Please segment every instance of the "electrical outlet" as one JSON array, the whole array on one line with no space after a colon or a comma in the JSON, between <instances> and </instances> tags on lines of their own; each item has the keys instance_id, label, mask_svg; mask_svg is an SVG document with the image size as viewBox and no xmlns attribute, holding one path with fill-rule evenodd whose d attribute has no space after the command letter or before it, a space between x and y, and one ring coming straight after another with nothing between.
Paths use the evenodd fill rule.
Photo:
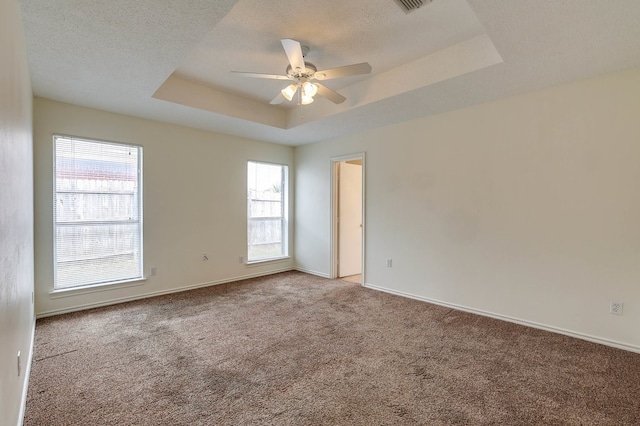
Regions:
<instances>
[{"instance_id":1,"label":"electrical outlet","mask_svg":"<svg viewBox=\"0 0 640 426\"><path fill-rule=\"evenodd\" d=\"M387 258L389 259L386 259L386 267L391 268L393 264L393 262L391 258Z\"/></svg>"},{"instance_id":2,"label":"electrical outlet","mask_svg":"<svg viewBox=\"0 0 640 426\"><path fill-rule=\"evenodd\" d=\"M623 308L624 304L623 302L619 302L611 301L610 308L610 313L612 314L619 315L623 315Z\"/></svg>"},{"instance_id":3,"label":"electrical outlet","mask_svg":"<svg viewBox=\"0 0 640 426\"><path fill-rule=\"evenodd\" d=\"M207 253L203 253L202 256L202 261L208 261L209 259Z\"/></svg>"},{"instance_id":4,"label":"electrical outlet","mask_svg":"<svg viewBox=\"0 0 640 426\"><path fill-rule=\"evenodd\" d=\"M22 375L21 374L21 353L19 350L17 353L17 364L18 376Z\"/></svg>"},{"instance_id":5,"label":"electrical outlet","mask_svg":"<svg viewBox=\"0 0 640 426\"><path fill-rule=\"evenodd\" d=\"M154 266L150 268L150 275L153 276L157 276L157 267Z\"/></svg>"},{"instance_id":6,"label":"electrical outlet","mask_svg":"<svg viewBox=\"0 0 640 426\"><path fill-rule=\"evenodd\" d=\"M240 264L244 263L244 259L243 256L240 256L239 258L239 262Z\"/></svg>"}]
</instances>

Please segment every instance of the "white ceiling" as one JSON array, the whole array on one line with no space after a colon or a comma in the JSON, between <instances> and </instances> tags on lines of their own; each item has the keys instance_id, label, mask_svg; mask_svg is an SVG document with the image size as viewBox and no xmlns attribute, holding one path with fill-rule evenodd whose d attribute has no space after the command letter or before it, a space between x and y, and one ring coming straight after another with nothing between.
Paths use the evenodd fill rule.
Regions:
<instances>
[{"instance_id":1,"label":"white ceiling","mask_svg":"<svg viewBox=\"0 0 640 426\"><path fill-rule=\"evenodd\" d=\"M187 2L168 0L19 0L22 9L34 95L74 104L289 145L305 144L463 107L574 80L640 66L640 2L636 0L436 0L406 15L394 0L278 0L191 0ZM269 106L269 102L287 82L244 78L231 74L232 70L283 74L288 62L280 43L281 38L292 38L311 48L306 60L322 69L368 61L373 67L372 75L325 81L326 85L347 97L346 102L337 106L322 98L308 106Z\"/></svg>"}]
</instances>

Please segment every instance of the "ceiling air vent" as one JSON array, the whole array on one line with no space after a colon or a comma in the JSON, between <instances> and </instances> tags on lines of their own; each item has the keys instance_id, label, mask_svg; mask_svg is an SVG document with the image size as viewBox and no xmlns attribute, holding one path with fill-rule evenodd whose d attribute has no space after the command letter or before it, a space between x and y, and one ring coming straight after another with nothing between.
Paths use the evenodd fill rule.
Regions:
<instances>
[{"instance_id":1,"label":"ceiling air vent","mask_svg":"<svg viewBox=\"0 0 640 426\"><path fill-rule=\"evenodd\" d=\"M395 0L401 7L406 13L408 13L422 6L431 2L433 0Z\"/></svg>"}]
</instances>

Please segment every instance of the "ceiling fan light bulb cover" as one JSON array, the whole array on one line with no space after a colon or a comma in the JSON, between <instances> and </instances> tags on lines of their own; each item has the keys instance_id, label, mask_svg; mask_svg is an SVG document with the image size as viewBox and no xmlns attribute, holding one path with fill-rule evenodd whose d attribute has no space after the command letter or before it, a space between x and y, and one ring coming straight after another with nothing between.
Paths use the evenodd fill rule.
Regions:
<instances>
[{"instance_id":1,"label":"ceiling fan light bulb cover","mask_svg":"<svg viewBox=\"0 0 640 426\"><path fill-rule=\"evenodd\" d=\"M310 96L306 96L304 93L301 97L301 104L303 105L307 105L312 103L313 101L314 103L314 98Z\"/></svg>"},{"instance_id":2,"label":"ceiling fan light bulb cover","mask_svg":"<svg viewBox=\"0 0 640 426\"><path fill-rule=\"evenodd\" d=\"M304 93L306 97L311 97L311 98L317 94L318 88L315 84L309 82L305 82L303 86Z\"/></svg>"},{"instance_id":3,"label":"ceiling fan light bulb cover","mask_svg":"<svg viewBox=\"0 0 640 426\"><path fill-rule=\"evenodd\" d=\"M282 95L290 102L293 98L297 90L297 85L293 84L286 87L286 88L281 91Z\"/></svg>"}]
</instances>

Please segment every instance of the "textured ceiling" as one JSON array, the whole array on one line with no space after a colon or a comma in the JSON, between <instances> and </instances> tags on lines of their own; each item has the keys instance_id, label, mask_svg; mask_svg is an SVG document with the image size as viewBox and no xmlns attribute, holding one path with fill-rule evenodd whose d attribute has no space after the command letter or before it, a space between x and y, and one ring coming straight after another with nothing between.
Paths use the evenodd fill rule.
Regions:
<instances>
[{"instance_id":1,"label":"textured ceiling","mask_svg":"<svg viewBox=\"0 0 640 426\"><path fill-rule=\"evenodd\" d=\"M300 145L463 107L582 78L640 66L640 2L636 0L570 0L534 2L527 0L436 0L406 15L393 0L306 0L266 2L262 0L192 0L184 3L171 0L81 0L19 0L22 9L34 95L70 103L283 144ZM243 78L232 75L231 70L283 74L287 61L279 39L291 37L311 47L307 59L321 69L367 61L374 67L370 76L328 80L326 85L348 97L344 104L335 105L322 98L305 107L273 106L268 103L285 84L281 81Z\"/></svg>"}]
</instances>

